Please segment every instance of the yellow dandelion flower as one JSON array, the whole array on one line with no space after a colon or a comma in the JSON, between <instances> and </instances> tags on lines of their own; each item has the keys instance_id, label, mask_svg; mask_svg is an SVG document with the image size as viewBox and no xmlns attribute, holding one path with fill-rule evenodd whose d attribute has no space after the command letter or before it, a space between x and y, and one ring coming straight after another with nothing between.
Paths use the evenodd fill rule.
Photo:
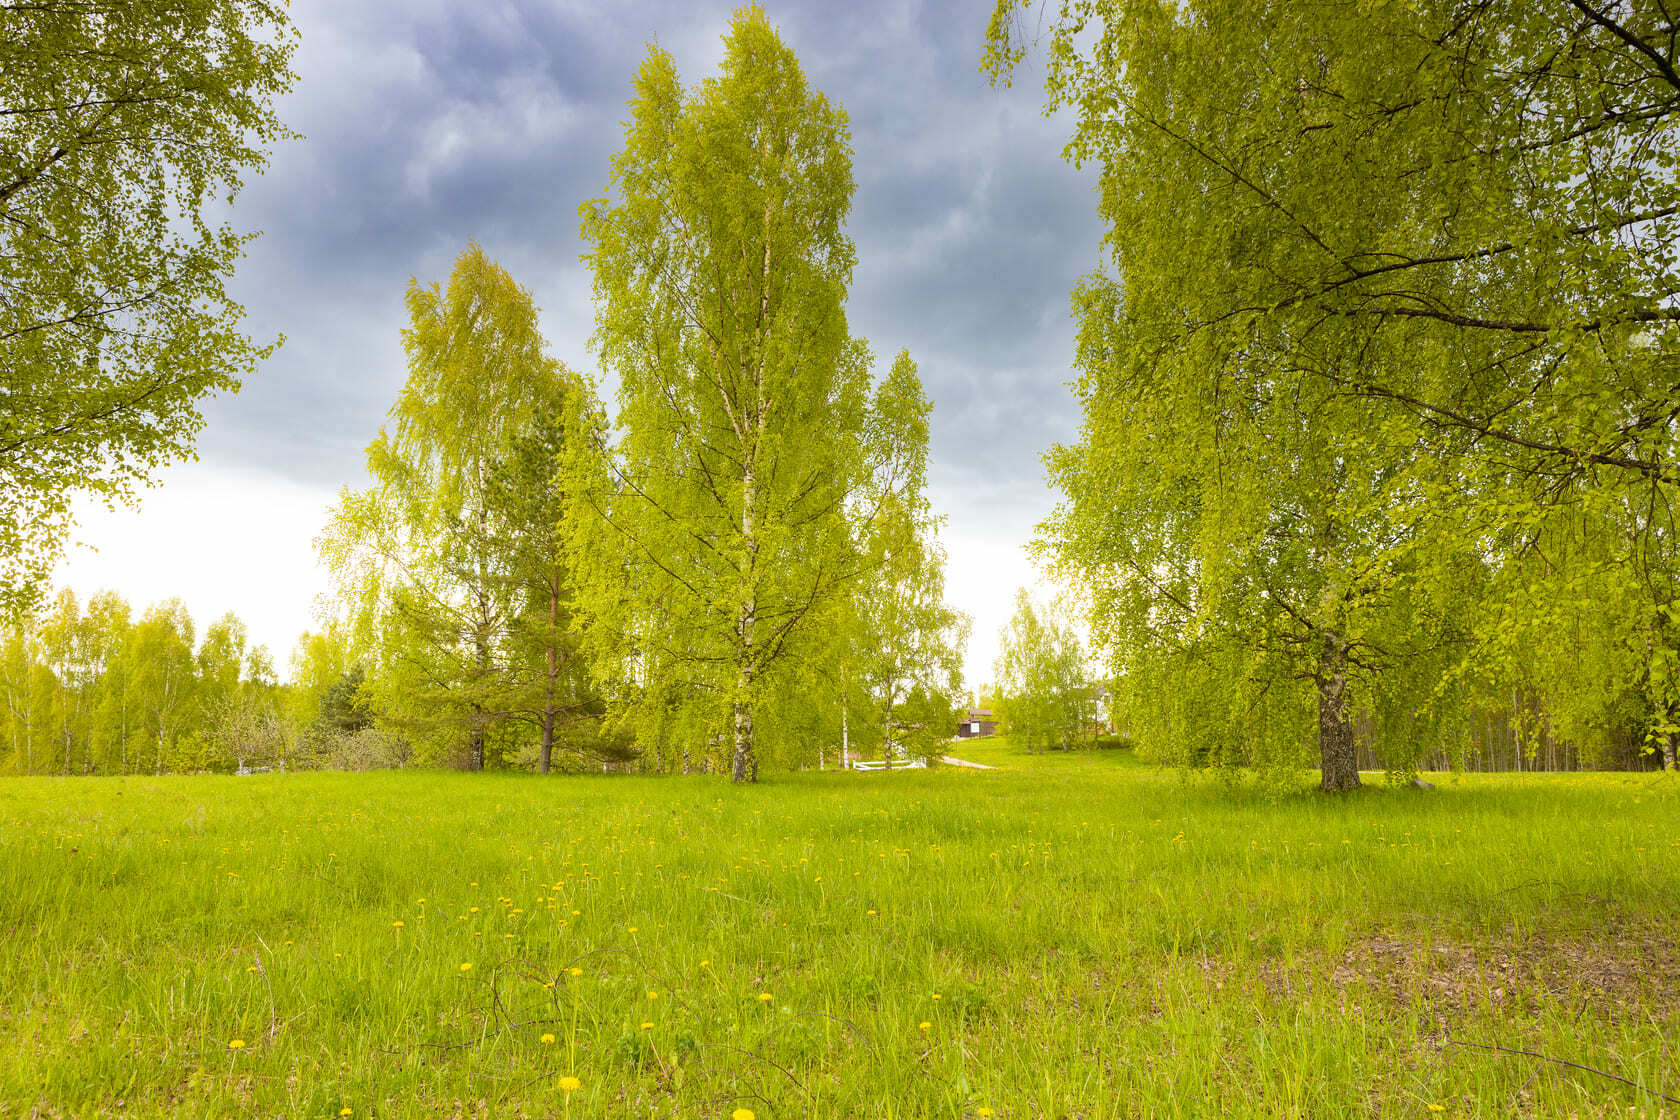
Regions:
<instances>
[{"instance_id":1,"label":"yellow dandelion flower","mask_svg":"<svg viewBox=\"0 0 1680 1120\"><path fill-rule=\"evenodd\" d=\"M919 1029L924 1032L928 1032L931 1028L931 1023L928 1021L923 1021L919 1023Z\"/></svg>"},{"instance_id":2,"label":"yellow dandelion flower","mask_svg":"<svg viewBox=\"0 0 1680 1120\"><path fill-rule=\"evenodd\" d=\"M463 973L470 971L472 967L472 963L463 962L459 967L459 971Z\"/></svg>"},{"instance_id":3,"label":"yellow dandelion flower","mask_svg":"<svg viewBox=\"0 0 1680 1120\"><path fill-rule=\"evenodd\" d=\"M540 1043L544 1045L549 1045L555 1043L555 1036L551 1033L545 1033L540 1036Z\"/></svg>"},{"instance_id":4,"label":"yellow dandelion flower","mask_svg":"<svg viewBox=\"0 0 1680 1120\"><path fill-rule=\"evenodd\" d=\"M731 1114L731 1120L755 1120L755 1115L751 1110L744 1108L737 1108Z\"/></svg>"},{"instance_id":5,"label":"yellow dandelion flower","mask_svg":"<svg viewBox=\"0 0 1680 1120\"><path fill-rule=\"evenodd\" d=\"M704 967L709 967L710 961L702 959L699 963L699 967L706 968Z\"/></svg>"},{"instance_id":6,"label":"yellow dandelion flower","mask_svg":"<svg viewBox=\"0 0 1680 1120\"><path fill-rule=\"evenodd\" d=\"M1428 1110L1432 1112L1442 1112L1446 1111L1446 1106L1434 1103L1431 1103L1427 1105Z\"/></svg>"},{"instance_id":7,"label":"yellow dandelion flower","mask_svg":"<svg viewBox=\"0 0 1680 1120\"><path fill-rule=\"evenodd\" d=\"M628 933L633 934L637 932L637 926L630 926L626 928Z\"/></svg>"},{"instance_id":8,"label":"yellow dandelion flower","mask_svg":"<svg viewBox=\"0 0 1680 1120\"><path fill-rule=\"evenodd\" d=\"M249 973L259 972L259 966L255 965L251 965L253 966L248 966L246 971Z\"/></svg>"},{"instance_id":9,"label":"yellow dandelion flower","mask_svg":"<svg viewBox=\"0 0 1680 1120\"><path fill-rule=\"evenodd\" d=\"M348 1106L341 1108L339 1115L342 1117L348 1117L353 1115L353 1109Z\"/></svg>"},{"instance_id":10,"label":"yellow dandelion flower","mask_svg":"<svg viewBox=\"0 0 1680 1120\"><path fill-rule=\"evenodd\" d=\"M941 994L937 993L933 993L931 997L934 1000L941 1000L942 998Z\"/></svg>"},{"instance_id":11,"label":"yellow dandelion flower","mask_svg":"<svg viewBox=\"0 0 1680 1120\"><path fill-rule=\"evenodd\" d=\"M760 992L757 998L762 1002L770 1002L773 998L773 994L766 992Z\"/></svg>"},{"instance_id":12,"label":"yellow dandelion flower","mask_svg":"<svg viewBox=\"0 0 1680 1120\"><path fill-rule=\"evenodd\" d=\"M475 906L469 908L469 913L478 913L480 908Z\"/></svg>"},{"instance_id":13,"label":"yellow dandelion flower","mask_svg":"<svg viewBox=\"0 0 1680 1120\"><path fill-rule=\"evenodd\" d=\"M243 1039L233 1039L228 1042L228 1049L233 1050L237 1050L242 1048L246 1045Z\"/></svg>"},{"instance_id":14,"label":"yellow dandelion flower","mask_svg":"<svg viewBox=\"0 0 1680 1120\"><path fill-rule=\"evenodd\" d=\"M646 994L648 999L653 1000L659 998L659 993L656 991L650 991Z\"/></svg>"},{"instance_id":15,"label":"yellow dandelion flower","mask_svg":"<svg viewBox=\"0 0 1680 1120\"><path fill-rule=\"evenodd\" d=\"M402 920L397 920L392 923L393 928L399 929L404 928L405 924Z\"/></svg>"},{"instance_id":16,"label":"yellow dandelion flower","mask_svg":"<svg viewBox=\"0 0 1680 1120\"><path fill-rule=\"evenodd\" d=\"M640 1025L640 1029L644 1031L649 1031L653 1029L655 1025L652 1021L643 1021Z\"/></svg>"},{"instance_id":17,"label":"yellow dandelion flower","mask_svg":"<svg viewBox=\"0 0 1680 1120\"><path fill-rule=\"evenodd\" d=\"M866 913L871 916L877 915L877 911L874 909L869 909Z\"/></svg>"},{"instance_id":18,"label":"yellow dandelion flower","mask_svg":"<svg viewBox=\"0 0 1680 1120\"><path fill-rule=\"evenodd\" d=\"M572 967L568 969L568 974L573 977L577 977L582 975L583 971L580 967Z\"/></svg>"},{"instance_id":19,"label":"yellow dandelion flower","mask_svg":"<svg viewBox=\"0 0 1680 1120\"><path fill-rule=\"evenodd\" d=\"M977 1116L984 1117L989 1117L995 1115L994 1109L986 1106L981 1106L976 1109Z\"/></svg>"},{"instance_id":20,"label":"yellow dandelion flower","mask_svg":"<svg viewBox=\"0 0 1680 1120\"><path fill-rule=\"evenodd\" d=\"M568 1075L560 1078L558 1082L558 1087L564 1092L569 1093L575 1091L581 1087L581 1081L575 1076Z\"/></svg>"}]
</instances>

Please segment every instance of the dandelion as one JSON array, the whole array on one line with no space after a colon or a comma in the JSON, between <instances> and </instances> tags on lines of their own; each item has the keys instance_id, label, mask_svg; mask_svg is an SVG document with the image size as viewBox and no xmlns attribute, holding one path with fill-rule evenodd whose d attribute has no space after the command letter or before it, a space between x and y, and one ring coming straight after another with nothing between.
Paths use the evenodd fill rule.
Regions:
<instances>
[{"instance_id":1,"label":"dandelion","mask_svg":"<svg viewBox=\"0 0 1680 1120\"><path fill-rule=\"evenodd\" d=\"M341 1108L339 1115L342 1117L348 1117L353 1115L353 1109L348 1106Z\"/></svg>"},{"instance_id":2,"label":"dandelion","mask_svg":"<svg viewBox=\"0 0 1680 1120\"><path fill-rule=\"evenodd\" d=\"M465 973L471 970L472 964L464 961L459 967L460 973Z\"/></svg>"},{"instance_id":3,"label":"dandelion","mask_svg":"<svg viewBox=\"0 0 1680 1120\"><path fill-rule=\"evenodd\" d=\"M766 992L760 992L757 998L760 1002L770 1002L773 998L773 994Z\"/></svg>"},{"instance_id":4,"label":"dandelion","mask_svg":"<svg viewBox=\"0 0 1680 1120\"><path fill-rule=\"evenodd\" d=\"M581 1086L580 1080L574 1076L568 1075L560 1078L558 1082L558 1087L564 1092L569 1093L578 1090Z\"/></svg>"},{"instance_id":5,"label":"dandelion","mask_svg":"<svg viewBox=\"0 0 1680 1120\"><path fill-rule=\"evenodd\" d=\"M1442 1112L1446 1111L1446 1106L1434 1103L1431 1103L1427 1105L1428 1110L1432 1112Z\"/></svg>"},{"instance_id":6,"label":"dandelion","mask_svg":"<svg viewBox=\"0 0 1680 1120\"><path fill-rule=\"evenodd\" d=\"M704 968L709 967L710 961L704 959L699 962L699 967Z\"/></svg>"},{"instance_id":7,"label":"dandelion","mask_svg":"<svg viewBox=\"0 0 1680 1120\"><path fill-rule=\"evenodd\" d=\"M580 967L573 966L567 970L569 975L573 977L577 977L582 975L583 971Z\"/></svg>"},{"instance_id":8,"label":"dandelion","mask_svg":"<svg viewBox=\"0 0 1680 1120\"><path fill-rule=\"evenodd\" d=\"M404 928L405 924L402 920L397 920L392 923L392 927L398 929Z\"/></svg>"},{"instance_id":9,"label":"dandelion","mask_svg":"<svg viewBox=\"0 0 1680 1120\"><path fill-rule=\"evenodd\" d=\"M928 1021L923 1021L919 1023L919 1029L924 1032L930 1031L931 1027L931 1023Z\"/></svg>"},{"instance_id":10,"label":"dandelion","mask_svg":"<svg viewBox=\"0 0 1680 1120\"><path fill-rule=\"evenodd\" d=\"M633 934L637 932L637 926L630 926L626 928L628 933Z\"/></svg>"},{"instance_id":11,"label":"dandelion","mask_svg":"<svg viewBox=\"0 0 1680 1120\"><path fill-rule=\"evenodd\" d=\"M545 1033L540 1036L540 1043L544 1045L552 1045L555 1041L555 1036L551 1033Z\"/></svg>"},{"instance_id":12,"label":"dandelion","mask_svg":"<svg viewBox=\"0 0 1680 1120\"><path fill-rule=\"evenodd\" d=\"M259 972L259 966L255 965L251 965L253 966L248 966L246 971L249 973Z\"/></svg>"},{"instance_id":13,"label":"dandelion","mask_svg":"<svg viewBox=\"0 0 1680 1120\"><path fill-rule=\"evenodd\" d=\"M977 1116L984 1117L989 1117L995 1115L994 1110L987 1106L981 1106L976 1109Z\"/></svg>"},{"instance_id":14,"label":"dandelion","mask_svg":"<svg viewBox=\"0 0 1680 1120\"><path fill-rule=\"evenodd\" d=\"M655 1025L652 1021L642 1021L639 1028L644 1031L649 1031L653 1029Z\"/></svg>"},{"instance_id":15,"label":"dandelion","mask_svg":"<svg viewBox=\"0 0 1680 1120\"><path fill-rule=\"evenodd\" d=\"M931 998L936 1001L941 1000L942 998L941 994L937 993L932 993Z\"/></svg>"},{"instance_id":16,"label":"dandelion","mask_svg":"<svg viewBox=\"0 0 1680 1120\"><path fill-rule=\"evenodd\" d=\"M647 994L647 998L650 1000L655 1000L660 997L657 991L649 991Z\"/></svg>"},{"instance_id":17,"label":"dandelion","mask_svg":"<svg viewBox=\"0 0 1680 1120\"><path fill-rule=\"evenodd\" d=\"M755 1120L755 1115L751 1110L744 1108L737 1108L731 1114L731 1120Z\"/></svg>"},{"instance_id":18,"label":"dandelion","mask_svg":"<svg viewBox=\"0 0 1680 1120\"><path fill-rule=\"evenodd\" d=\"M236 1050L244 1048L245 1044L244 1040L240 1039L233 1039L228 1042L228 1049L232 1050Z\"/></svg>"}]
</instances>

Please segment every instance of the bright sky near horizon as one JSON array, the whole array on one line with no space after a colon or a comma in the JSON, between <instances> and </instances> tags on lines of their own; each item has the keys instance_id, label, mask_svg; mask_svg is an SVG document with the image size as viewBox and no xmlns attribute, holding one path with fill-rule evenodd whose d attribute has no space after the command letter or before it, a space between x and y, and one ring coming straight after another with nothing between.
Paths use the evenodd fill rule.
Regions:
<instances>
[{"instance_id":1,"label":"bright sky near horizon","mask_svg":"<svg viewBox=\"0 0 1680 1120\"><path fill-rule=\"evenodd\" d=\"M55 582L84 595L109 586L137 608L172 595L185 600L200 628L231 609L272 652L281 672L326 583L311 546L339 487L365 485L362 456L407 374L400 341L408 279L445 280L455 257L472 238L533 292L553 354L577 370L598 373L588 347L594 312L577 232L577 205L604 192L635 70L652 40L672 52L686 85L714 74L732 2L451 3L446 0L293 0L299 80L278 113L303 139L280 144L267 171L249 183L229 215L235 229L262 231L232 284L255 338L287 340L237 395L209 401L197 460L167 469L136 511L81 504L80 526ZM854 332L870 341L881 374L899 348L909 348L934 404L930 498L946 520L947 598L975 622L965 667L970 688L987 680L1016 587L1042 584L1023 547L1054 503L1039 456L1053 443L1074 438L1079 415L1067 382L1074 338L1067 293L1100 259L1092 174L1071 168L1059 155L1070 122L1042 116L1038 84L992 89L977 68L990 3L798 2L767 7L813 85L849 111L857 186L848 227L859 254L847 311Z\"/></svg>"}]
</instances>

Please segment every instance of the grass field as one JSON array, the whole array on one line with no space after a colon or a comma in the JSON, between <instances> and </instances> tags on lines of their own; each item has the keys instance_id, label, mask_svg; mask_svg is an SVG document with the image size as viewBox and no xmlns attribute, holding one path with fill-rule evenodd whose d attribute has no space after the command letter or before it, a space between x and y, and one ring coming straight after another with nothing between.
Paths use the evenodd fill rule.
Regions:
<instances>
[{"instance_id":1,"label":"grass field","mask_svg":"<svg viewBox=\"0 0 1680 1120\"><path fill-rule=\"evenodd\" d=\"M1680 1014L1680 780L1658 774L1440 776L1437 792L1373 790L1347 799L1266 796L1132 764L1122 752L1026 758L993 743L964 751L1003 770L781 776L738 790L716 780L388 773L141 779L12 779L0 784L0 1115L726 1117L996 1117L1680 1116ZM1485 1048L1490 1045L1568 1060L1596 1071Z\"/></svg>"}]
</instances>

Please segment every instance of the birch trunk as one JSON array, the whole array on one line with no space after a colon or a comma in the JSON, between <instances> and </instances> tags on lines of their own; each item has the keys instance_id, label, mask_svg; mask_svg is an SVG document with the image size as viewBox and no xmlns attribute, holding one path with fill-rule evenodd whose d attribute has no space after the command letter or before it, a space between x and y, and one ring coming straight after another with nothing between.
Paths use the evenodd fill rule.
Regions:
<instances>
[{"instance_id":1,"label":"birch trunk","mask_svg":"<svg viewBox=\"0 0 1680 1120\"><path fill-rule=\"evenodd\" d=\"M1347 792L1360 787L1353 729L1345 711L1346 669L1346 649L1335 635L1326 635L1317 678L1319 709L1319 742L1321 757L1321 790L1325 792Z\"/></svg>"}]
</instances>

